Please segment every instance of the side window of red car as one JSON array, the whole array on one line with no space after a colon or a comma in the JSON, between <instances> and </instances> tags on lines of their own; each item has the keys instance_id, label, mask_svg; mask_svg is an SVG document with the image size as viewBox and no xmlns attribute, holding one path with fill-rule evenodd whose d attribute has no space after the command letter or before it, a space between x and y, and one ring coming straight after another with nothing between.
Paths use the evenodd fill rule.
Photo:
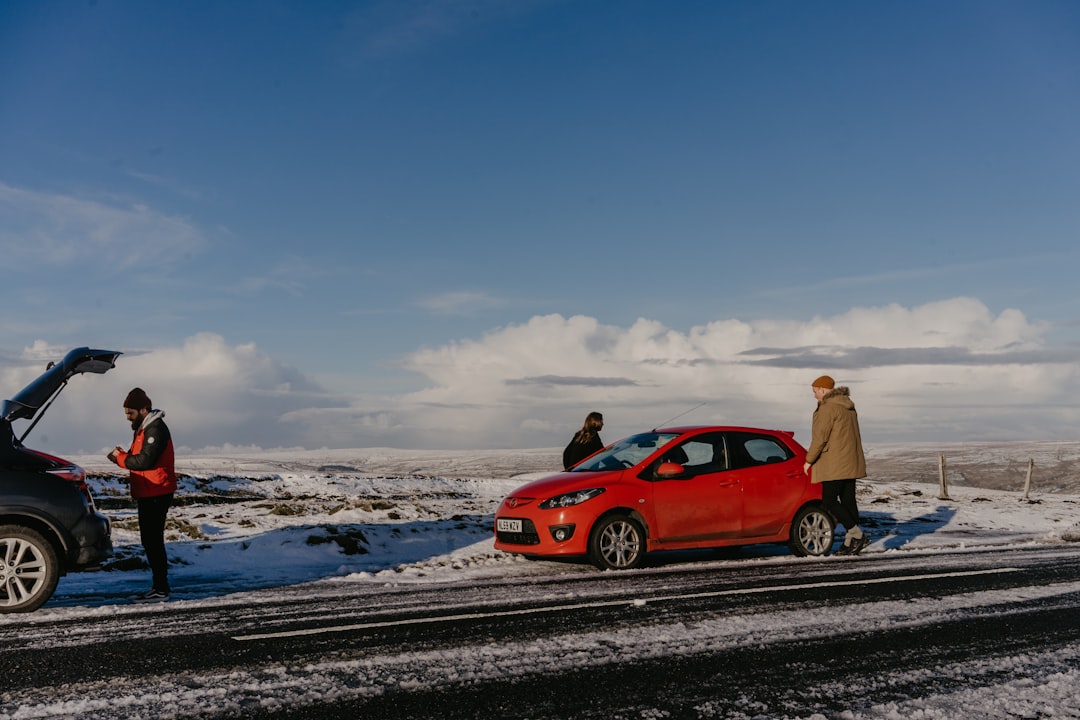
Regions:
<instances>
[{"instance_id":1,"label":"side window of red car","mask_svg":"<svg viewBox=\"0 0 1080 720\"><path fill-rule=\"evenodd\" d=\"M745 468L780 462L790 459L793 455L790 449L774 438L767 436L748 433L733 433L729 438L729 446L731 453L731 467L736 468Z\"/></svg>"},{"instance_id":2,"label":"side window of red car","mask_svg":"<svg viewBox=\"0 0 1080 720\"><path fill-rule=\"evenodd\" d=\"M684 466L685 472L683 478L722 471L728 469L726 445L723 433L710 433L695 437L681 444L664 455L660 461L676 462Z\"/></svg>"}]
</instances>

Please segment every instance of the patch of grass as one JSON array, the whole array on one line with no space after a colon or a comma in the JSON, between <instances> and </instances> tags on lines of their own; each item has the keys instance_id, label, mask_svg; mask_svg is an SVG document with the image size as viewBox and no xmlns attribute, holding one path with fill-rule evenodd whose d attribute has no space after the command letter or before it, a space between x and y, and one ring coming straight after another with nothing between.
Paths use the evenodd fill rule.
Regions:
<instances>
[{"instance_id":1,"label":"patch of grass","mask_svg":"<svg viewBox=\"0 0 1080 720\"><path fill-rule=\"evenodd\" d=\"M186 520L172 517L167 517L165 527L166 532L171 531L176 534L198 540L207 540L210 538L206 534L202 532L200 526ZM122 520L114 520L112 524L114 528L118 528L129 531L134 533L139 531L139 526L137 518L133 517Z\"/></svg>"},{"instance_id":2,"label":"patch of grass","mask_svg":"<svg viewBox=\"0 0 1080 720\"><path fill-rule=\"evenodd\" d=\"M171 530L188 537L198 540L208 540L209 538L206 534L202 532L199 526L186 520L173 518L169 517L166 521L166 531Z\"/></svg>"},{"instance_id":3,"label":"patch of grass","mask_svg":"<svg viewBox=\"0 0 1080 720\"><path fill-rule=\"evenodd\" d=\"M362 531L357 528L350 528L344 529L336 527L323 526L326 535L310 535L306 541L309 546L321 545L332 542L338 544L344 554L348 555L369 554L367 548L368 540Z\"/></svg>"},{"instance_id":4,"label":"patch of grass","mask_svg":"<svg viewBox=\"0 0 1080 720\"><path fill-rule=\"evenodd\" d=\"M370 500L358 501L355 506L356 508L368 512L372 512L378 510L389 510L397 507L397 505L388 501L379 499L381 500Z\"/></svg>"},{"instance_id":5,"label":"patch of grass","mask_svg":"<svg viewBox=\"0 0 1080 720\"><path fill-rule=\"evenodd\" d=\"M305 509L282 503L279 503L272 506L270 510L270 515L283 516L297 516L307 514Z\"/></svg>"}]
</instances>

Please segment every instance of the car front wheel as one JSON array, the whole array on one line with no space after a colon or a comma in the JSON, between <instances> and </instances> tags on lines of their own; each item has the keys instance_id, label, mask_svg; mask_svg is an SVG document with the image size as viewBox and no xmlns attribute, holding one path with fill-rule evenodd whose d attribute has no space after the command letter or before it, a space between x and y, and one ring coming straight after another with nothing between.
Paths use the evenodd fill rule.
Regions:
<instances>
[{"instance_id":1,"label":"car front wheel","mask_svg":"<svg viewBox=\"0 0 1080 720\"><path fill-rule=\"evenodd\" d=\"M796 515L793 521L789 546L793 553L798 556L823 556L829 551L833 543L834 524L828 513L821 507L809 506L801 509Z\"/></svg>"},{"instance_id":2,"label":"car front wheel","mask_svg":"<svg viewBox=\"0 0 1080 720\"><path fill-rule=\"evenodd\" d=\"M597 568L614 570L635 568L641 564L646 550L646 538L643 526L637 521L627 516L615 515L601 519L594 528L590 537L589 548L589 559Z\"/></svg>"},{"instance_id":3,"label":"car front wheel","mask_svg":"<svg viewBox=\"0 0 1080 720\"><path fill-rule=\"evenodd\" d=\"M49 599L56 588L59 577L59 567L55 548L39 532L28 528L11 525L0 526L0 612L6 613L34 611Z\"/></svg>"}]
</instances>

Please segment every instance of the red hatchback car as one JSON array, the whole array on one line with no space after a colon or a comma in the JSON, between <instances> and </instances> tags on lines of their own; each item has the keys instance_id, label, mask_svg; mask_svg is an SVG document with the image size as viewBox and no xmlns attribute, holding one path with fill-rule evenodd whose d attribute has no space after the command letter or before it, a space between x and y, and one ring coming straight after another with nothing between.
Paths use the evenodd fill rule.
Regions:
<instances>
[{"instance_id":1,"label":"red hatchback car","mask_svg":"<svg viewBox=\"0 0 1080 720\"><path fill-rule=\"evenodd\" d=\"M767 543L787 543L797 556L825 555L833 543L834 522L821 504L821 490L803 471L806 452L790 432L740 427L698 426L661 429L634 435L609 446L567 471L526 484L504 499L495 514L496 549L532 557L585 556L600 569L626 569L640 566L647 552Z\"/></svg>"}]
</instances>

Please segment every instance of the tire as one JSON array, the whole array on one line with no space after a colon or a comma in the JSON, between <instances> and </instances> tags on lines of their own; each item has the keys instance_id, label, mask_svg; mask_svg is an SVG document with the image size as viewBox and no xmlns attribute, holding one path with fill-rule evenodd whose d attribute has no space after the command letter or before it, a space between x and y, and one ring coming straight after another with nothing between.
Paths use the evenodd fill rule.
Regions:
<instances>
[{"instance_id":1,"label":"tire","mask_svg":"<svg viewBox=\"0 0 1080 720\"><path fill-rule=\"evenodd\" d=\"M825 556L831 548L834 540L833 536L835 528L834 523L830 515L820 506L811 505L801 508L793 520L789 545L792 552L798 557L813 556Z\"/></svg>"},{"instance_id":2,"label":"tire","mask_svg":"<svg viewBox=\"0 0 1080 720\"><path fill-rule=\"evenodd\" d=\"M44 536L32 529L14 525L0 526L0 613L30 612L37 609L49 599L55 590L60 575L59 564L55 548Z\"/></svg>"},{"instance_id":3,"label":"tire","mask_svg":"<svg viewBox=\"0 0 1080 720\"><path fill-rule=\"evenodd\" d=\"M595 526L590 536L588 553L589 559L597 568L604 570L619 570L636 568L642 564L646 551L646 536L643 526L636 519L623 515L611 515L600 520Z\"/></svg>"}]
</instances>

